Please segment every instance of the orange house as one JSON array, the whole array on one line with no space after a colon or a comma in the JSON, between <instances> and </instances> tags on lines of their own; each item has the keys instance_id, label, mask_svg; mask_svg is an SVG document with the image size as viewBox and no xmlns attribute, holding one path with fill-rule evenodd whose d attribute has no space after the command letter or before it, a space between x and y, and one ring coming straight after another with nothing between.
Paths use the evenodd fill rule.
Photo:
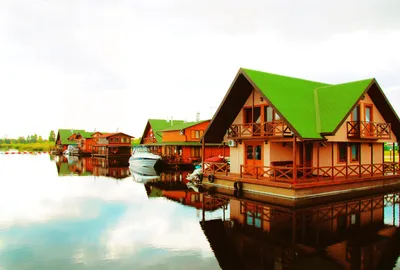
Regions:
<instances>
[{"instance_id":1,"label":"orange house","mask_svg":"<svg viewBox=\"0 0 400 270\"><path fill-rule=\"evenodd\" d=\"M93 156L114 157L131 157L131 142L132 136L122 133L107 133L105 134L97 134L93 137L92 154Z\"/></svg>"},{"instance_id":2,"label":"orange house","mask_svg":"<svg viewBox=\"0 0 400 270\"><path fill-rule=\"evenodd\" d=\"M240 69L204 135L203 143L210 143L224 141L229 145L231 158L230 167L223 164L217 165L203 162L205 175L209 175L211 182L250 191L258 191L291 198L301 198L309 196L317 196L400 183L399 157L395 150L392 157L385 157L384 146L387 142L394 146L400 136L400 120L375 79L370 79L333 85L262 72L248 69Z\"/></svg>"},{"instance_id":3,"label":"orange house","mask_svg":"<svg viewBox=\"0 0 400 270\"><path fill-rule=\"evenodd\" d=\"M201 161L201 145L200 141L206 128L207 128L211 120L207 120L192 122L187 122L174 120L174 124L165 120L159 120L149 119L147 126L142 137L141 144L150 147L155 152L162 155L164 161L169 164L192 164ZM216 157L221 156L223 161L225 157L229 157L229 148L222 143L211 143L205 145L204 158Z\"/></svg>"}]
</instances>

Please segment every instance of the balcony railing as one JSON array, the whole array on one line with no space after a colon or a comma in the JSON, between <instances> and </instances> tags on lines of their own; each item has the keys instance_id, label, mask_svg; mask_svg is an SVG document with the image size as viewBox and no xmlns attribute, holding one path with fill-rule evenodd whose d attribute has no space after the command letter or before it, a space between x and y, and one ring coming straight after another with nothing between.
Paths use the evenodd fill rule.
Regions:
<instances>
[{"instance_id":1,"label":"balcony railing","mask_svg":"<svg viewBox=\"0 0 400 270\"><path fill-rule=\"evenodd\" d=\"M311 167L296 167L296 173L293 166L264 166L242 165L240 167L240 178L264 181L268 181L289 183L293 183L294 179L294 174L296 174L296 181L299 183L306 183L330 180L341 180L363 178L371 178L391 175L399 177L400 173L400 168L399 163L387 162L388 163L371 164L331 166ZM211 174L223 176L230 176L230 168L228 163L204 162L204 174L207 175ZM236 176L231 175L237 179L237 173Z\"/></svg>"},{"instance_id":2,"label":"balcony railing","mask_svg":"<svg viewBox=\"0 0 400 270\"><path fill-rule=\"evenodd\" d=\"M157 141L155 137L147 137L143 139L144 143L156 143Z\"/></svg>"},{"instance_id":3,"label":"balcony railing","mask_svg":"<svg viewBox=\"0 0 400 270\"><path fill-rule=\"evenodd\" d=\"M293 134L289 127L282 121L275 121L271 122L250 123L244 124L235 124L230 127L227 132L228 138L232 138L255 137L279 137L292 136Z\"/></svg>"},{"instance_id":4,"label":"balcony railing","mask_svg":"<svg viewBox=\"0 0 400 270\"><path fill-rule=\"evenodd\" d=\"M351 121L347 122L347 134L349 138L358 138L379 139L390 139L391 137L391 127L390 123L367 122L363 121Z\"/></svg>"},{"instance_id":5,"label":"balcony railing","mask_svg":"<svg viewBox=\"0 0 400 270\"><path fill-rule=\"evenodd\" d=\"M203 170L205 174L216 174L216 173L228 175L230 170L230 166L229 163L210 162L204 162L204 168Z\"/></svg>"}]
</instances>

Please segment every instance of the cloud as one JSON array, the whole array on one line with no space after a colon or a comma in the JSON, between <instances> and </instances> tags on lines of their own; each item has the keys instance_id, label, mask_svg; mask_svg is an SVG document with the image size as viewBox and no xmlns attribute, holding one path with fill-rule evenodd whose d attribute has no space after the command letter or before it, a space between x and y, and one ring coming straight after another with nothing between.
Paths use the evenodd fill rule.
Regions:
<instances>
[{"instance_id":1,"label":"cloud","mask_svg":"<svg viewBox=\"0 0 400 270\"><path fill-rule=\"evenodd\" d=\"M203 119L210 118L220 103L240 66L292 76L335 83L375 76L383 89L400 86L399 74L400 18L397 14L400 4L397 0L375 1L339 1L324 3L316 0L302 1L199 1L126 1L33 1L22 0L0 2L0 70L1 74L0 87L4 93L1 99L0 115L10 115L2 120L0 135L16 136L37 133L46 137L51 129L66 128L83 128L89 130L120 130L135 136L141 136L147 118L164 118L172 116L176 119L194 120L198 111ZM395 104L400 96L393 92L391 101Z\"/></svg>"}]
</instances>

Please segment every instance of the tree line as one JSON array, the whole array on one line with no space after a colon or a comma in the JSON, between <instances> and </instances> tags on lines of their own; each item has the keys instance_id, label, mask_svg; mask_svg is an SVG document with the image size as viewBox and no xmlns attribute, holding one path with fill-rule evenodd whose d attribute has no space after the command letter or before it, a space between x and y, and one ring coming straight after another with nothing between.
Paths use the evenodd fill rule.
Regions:
<instances>
[{"instance_id":1,"label":"tree line","mask_svg":"<svg viewBox=\"0 0 400 270\"><path fill-rule=\"evenodd\" d=\"M17 138L9 138L3 137L5 138L0 138L0 144L31 144L38 143L51 142L55 142L56 138L55 137L55 133L52 129L49 134L48 138L44 138L41 136L36 134L25 136L27 137L21 136L20 136Z\"/></svg>"}]
</instances>

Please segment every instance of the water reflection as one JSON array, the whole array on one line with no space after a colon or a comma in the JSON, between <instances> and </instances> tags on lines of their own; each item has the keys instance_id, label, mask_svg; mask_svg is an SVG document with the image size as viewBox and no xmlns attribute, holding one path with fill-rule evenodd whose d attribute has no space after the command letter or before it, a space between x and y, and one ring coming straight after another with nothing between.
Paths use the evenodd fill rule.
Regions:
<instances>
[{"instance_id":1,"label":"water reflection","mask_svg":"<svg viewBox=\"0 0 400 270\"><path fill-rule=\"evenodd\" d=\"M103 176L110 177L116 179L122 179L130 176L131 174L129 167L129 159L125 158L113 158L91 157L62 156L61 156L57 156L54 158L57 167L57 171L59 176L70 176L74 175L81 176L87 176L91 175L96 176Z\"/></svg>"},{"instance_id":2,"label":"water reflection","mask_svg":"<svg viewBox=\"0 0 400 270\"><path fill-rule=\"evenodd\" d=\"M397 267L400 250L399 227L400 214L399 209L400 191L372 194L363 197L340 199L302 204L286 204L275 198L253 194L236 194L232 191L226 192L220 189L203 190L186 179L188 171L169 171L159 172L138 184L134 173L120 181L114 181L112 168L130 168L124 164L102 159L57 157L49 161L48 156L5 156L0 156L0 206L0 269L178 269L325 269L393 269ZM15 174L22 166L28 174ZM96 173L104 176L93 178ZM96 166L105 170L96 171Z\"/></svg>"},{"instance_id":3,"label":"water reflection","mask_svg":"<svg viewBox=\"0 0 400 270\"><path fill-rule=\"evenodd\" d=\"M378 195L305 207L298 209L263 202L263 197L258 197L258 200L241 199L223 195L214 195L218 198L230 198L230 216L225 219L202 219L201 225L212 247L221 267L225 269L393 269L396 265L400 253L399 238L399 193L376 194Z\"/></svg>"}]
</instances>

